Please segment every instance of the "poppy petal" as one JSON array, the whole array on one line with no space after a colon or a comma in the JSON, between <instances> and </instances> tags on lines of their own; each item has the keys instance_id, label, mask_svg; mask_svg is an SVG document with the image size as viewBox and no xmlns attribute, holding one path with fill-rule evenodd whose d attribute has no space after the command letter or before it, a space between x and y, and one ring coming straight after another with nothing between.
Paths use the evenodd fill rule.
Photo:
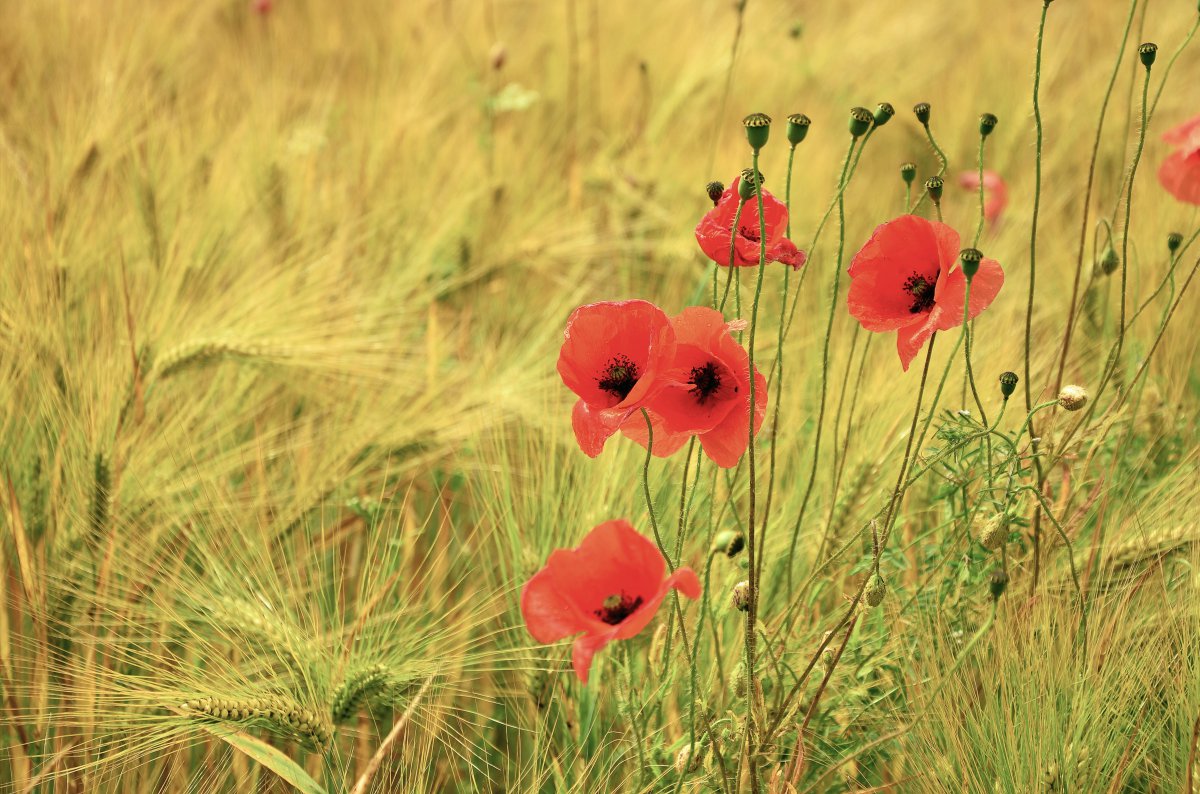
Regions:
<instances>
[{"instance_id":1,"label":"poppy petal","mask_svg":"<svg viewBox=\"0 0 1200 794\"><path fill-rule=\"evenodd\" d=\"M1200 147L1200 115L1197 115L1163 134L1162 139L1171 146L1194 150Z\"/></svg>"},{"instance_id":2,"label":"poppy petal","mask_svg":"<svg viewBox=\"0 0 1200 794\"><path fill-rule=\"evenodd\" d=\"M958 235L949 227L912 215L904 215L877 227L868 241L853 257L848 273L852 279L847 300L850 313L868 331L890 331L914 324L914 298L907 285L911 278L918 277L932 283L942 271L943 250L951 240L957 246Z\"/></svg>"},{"instance_id":3,"label":"poppy petal","mask_svg":"<svg viewBox=\"0 0 1200 794\"><path fill-rule=\"evenodd\" d=\"M662 417L657 413L647 410L653 431L652 454L656 457L667 458L678 452L693 434L684 432L673 432L668 429ZM621 425L620 429L623 435L644 448L648 446L649 440L645 419L639 412L632 415Z\"/></svg>"},{"instance_id":4,"label":"poppy petal","mask_svg":"<svg viewBox=\"0 0 1200 794\"><path fill-rule=\"evenodd\" d=\"M722 468L731 468L735 466L746 451L749 441L748 415L742 411L748 407L749 390L747 387L745 400L737 409L730 412L720 424L712 430L699 435L700 442L707 456ZM768 399L767 383L761 372L755 372L755 428L756 434L764 421Z\"/></svg>"},{"instance_id":5,"label":"poppy petal","mask_svg":"<svg viewBox=\"0 0 1200 794\"><path fill-rule=\"evenodd\" d=\"M957 268L939 282L936 300L942 311L937 327L938 330L947 330L961 325L963 317L963 302L966 286L965 274ZM978 271L972 279L970 301L970 318L976 317L989 306L998 294L1004 283L1004 273L998 262L994 259L984 258L980 262Z\"/></svg>"},{"instance_id":6,"label":"poppy petal","mask_svg":"<svg viewBox=\"0 0 1200 794\"><path fill-rule=\"evenodd\" d=\"M640 633L652 620L671 589L676 588L685 596L692 599L698 598L700 593L700 583L694 571L687 567L681 567L664 580L659 590L624 621L617 626L616 639L629 639Z\"/></svg>"},{"instance_id":7,"label":"poppy petal","mask_svg":"<svg viewBox=\"0 0 1200 794\"><path fill-rule=\"evenodd\" d=\"M897 337L897 348L903 370L907 371L911 363L921 348L929 339L936 330L942 311L940 307L936 306L928 313L924 322L918 323L899 329Z\"/></svg>"},{"instance_id":8,"label":"poppy petal","mask_svg":"<svg viewBox=\"0 0 1200 794\"><path fill-rule=\"evenodd\" d=\"M1159 181L1166 190L1177 199L1187 203L1200 205L1200 151L1187 155L1182 149L1167 157L1160 167L1158 174Z\"/></svg>"},{"instance_id":9,"label":"poppy petal","mask_svg":"<svg viewBox=\"0 0 1200 794\"><path fill-rule=\"evenodd\" d=\"M572 427L581 450L590 457L595 458L602 452L606 442L621 426L633 409L626 411L617 411L593 408L581 399L576 402L572 412Z\"/></svg>"},{"instance_id":10,"label":"poppy petal","mask_svg":"<svg viewBox=\"0 0 1200 794\"><path fill-rule=\"evenodd\" d=\"M807 254L798 248L792 241L785 238L777 243L773 248L768 251L768 258L772 261L777 261L789 266L796 270L800 269L807 261Z\"/></svg>"},{"instance_id":11,"label":"poppy petal","mask_svg":"<svg viewBox=\"0 0 1200 794\"><path fill-rule=\"evenodd\" d=\"M579 609L557 588L554 576L548 568L542 568L523 586L520 602L521 612L530 633L538 643L553 643L586 629L585 618Z\"/></svg>"},{"instance_id":12,"label":"poppy petal","mask_svg":"<svg viewBox=\"0 0 1200 794\"><path fill-rule=\"evenodd\" d=\"M588 681L590 670L594 655L601 649L615 638L616 630L600 634L585 634L576 639L572 648L572 666L579 680L586 685Z\"/></svg>"}]
</instances>

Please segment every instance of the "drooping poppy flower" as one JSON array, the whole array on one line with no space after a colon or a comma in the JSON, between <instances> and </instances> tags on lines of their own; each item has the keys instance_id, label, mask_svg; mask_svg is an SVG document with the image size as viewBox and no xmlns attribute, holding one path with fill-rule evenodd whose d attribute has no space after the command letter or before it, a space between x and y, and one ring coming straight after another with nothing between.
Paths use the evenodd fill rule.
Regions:
<instances>
[{"instance_id":1,"label":"drooping poppy flower","mask_svg":"<svg viewBox=\"0 0 1200 794\"><path fill-rule=\"evenodd\" d=\"M667 576L665 559L653 542L639 533L625 520L611 520L595 526L575 549L558 549L551 553L545 566L526 583L521 593L521 610L528 630L537 642L551 643L579 633L573 645L572 660L576 676L586 684L594 654L610 642L631 638L641 632L653 618L663 600L673 587L692 600L700 595L700 582L692 568L680 567Z\"/></svg>"},{"instance_id":2,"label":"drooping poppy flower","mask_svg":"<svg viewBox=\"0 0 1200 794\"><path fill-rule=\"evenodd\" d=\"M709 458L723 468L734 467L748 447L750 379L748 352L730 335L731 326L720 312L707 307L689 307L671 320L676 339L675 357L662 377L663 386L646 404L654 432L652 453L664 457L673 454L692 435L696 435ZM768 396L766 379L755 369L755 427L757 432L765 416ZM647 446L647 432L644 418L638 417L639 421L631 421L621 427L624 434L643 446Z\"/></svg>"},{"instance_id":3,"label":"drooping poppy flower","mask_svg":"<svg viewBox=\"0 0 1200 794\"><path fill-rule=\"evenodd\" d=\"M966 279L958 264L960 239L958 233L946 224L911 215L905 215L877 227L869 240L855 255L848 270L851 280L848 298L849 311L866 330L875 332L898 331L897 347L903 369L907 369L921 347L936 331L954 328L963 322ZM1004 274L998 262L984 257L972 281L969 314L973 318L988 307L1003 286Z\"/></svg>"},{"instance_id":4,"label":"drooping poppy flower","mask_svg":"<svg viewBox=\"0 0 1200 794\"><path fill-rule=\"evenodd\" d=\"M731 229L740 199L738 192L739 176L721 195L714 208L704 215L694 231L700 247L707 256L721 266L730 266ZM762 194L766 235L766 254L768 262L778 261L797 269L805 264L807 256L784 236L787 228L788 214L787 207L764 188ZM759 265L760 245L760 231L757 202L755 198L746 202L739 219L733 264L738 267Z\"/></svg>"},{"instance_id":5,"label":"drooping poppy flower","mask_svg":"<svg viewBox=\"0 0 1200 794\"><path fill-rule=\"evenodd\" d=\"M989 225L995 225L1008 202L1007 187L1003 179L995 171L985 170L983 174L984 200L983 210L985 219ZM960 173L959 180L960 186L974 193L978 193L980 185L980 178L977 170Z\"/></svg>"},{"instance_id":6,"label":"drooping poppy flower","mask_svg":"<svg viewBox=\"0 0 1200 794\"><path fill-rule=\"evenodd\" d=\"M1163 136L1164 141L1175 147L1175 151L1171 153L1161 165L1158 174L1160 182L1169 193L1181 201L1200 205L1200 114L1167 132Z\"/></svg>"},{"instance_id":7,"label":"drooping poppy flower","mask_svg":"<svg viewBox=\"0 0 1200 794\"><path fill-rule=\"evenodd\" d=\"M589 304L576 309L567 322L557 368L564 383L579 397L572 414L572 423L580 448L591 457L599 456L607 439L661 387L658 377L662 368L674 359L675 337L668 316L654 304L640 300Z\"/></svg>"}]
</instances>

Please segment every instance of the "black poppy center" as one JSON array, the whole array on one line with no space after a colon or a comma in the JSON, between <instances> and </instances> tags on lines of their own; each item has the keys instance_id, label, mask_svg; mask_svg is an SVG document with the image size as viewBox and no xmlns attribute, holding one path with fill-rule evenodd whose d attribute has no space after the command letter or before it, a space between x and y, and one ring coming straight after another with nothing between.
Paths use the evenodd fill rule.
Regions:
<instances>
[{"instance_id":1,"label":"black poppy center","mask_svg":"<svg viewBox=\"0 0 1200 794\"><path fill-rule=\"evenodd\" d=\"M915 298L909 309L910 313L922 313L930 311L933 307L935 302L934 298L938 275L934 274L932 282L928 280L923 276L915 272L903 282L903 289Z\"/></svg>"},{"instance_id":2,"label":"black poppy center","mask_svg":"<svg viewBox=\"0 0 1200 794\"><path fill-rule=\"evenodd\" d=\"M602 621L610 625L616 625L622 622L640 607L643 602L642 596L630 597L623 592L611 595L604 599L601 608L594 611L595 615Z\"/></svg>"},{"instance_id":3,"label":"black poppy center","mask_svg":"<svg viewBox=\"0 0 1200 794\"><path fill-rule=\"evenodd\" d=\"M741 226L739 229L740 235L753 242L758 242L760 239L758 225L752 226Z\"/></svg>"},{"instance_id":4,"label":"black poppy center","mask_svg":"<svg viewBox=\"0 0 1200 794\"><path fill-rule=\"evenodd\" d=\"M626 356L621 355L611 358L597 379L598 384L601 389L615 396L620 400L624 400L632 390L638 381L639 373L637 365Z\"/></svg>"},{"instance_id":5,"label":"black poppy center","mask_svg":"<svg viewBox=\"0 0 1200 794\"><path fill-rule=\"evenodd\" d=\"M689 383L693 385L690 391L702 406L707 400L719 390L722 382L721 374L715 362L710 361L692 368Z\"/></svg>"}]
</instances>

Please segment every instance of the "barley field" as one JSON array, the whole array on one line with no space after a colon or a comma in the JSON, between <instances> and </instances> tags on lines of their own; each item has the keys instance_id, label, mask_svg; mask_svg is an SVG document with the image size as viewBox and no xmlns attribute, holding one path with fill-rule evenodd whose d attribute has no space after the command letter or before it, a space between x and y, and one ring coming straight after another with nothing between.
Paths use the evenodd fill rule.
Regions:
<instances>
[{"instance_id":1,"label":"barley field","mask_svg":"<svg viewBox=\"0 0 1200 794\"><path fill-rule=\"evenodd\" d=\"M208 0L8 0L0 18L0 792L378 792L1084 792L1200 794L1200 338L1195 331L1200 223L1200 12L1194 0L861 0L847 4L797 0Z\"/></svg>"}]
</instances>

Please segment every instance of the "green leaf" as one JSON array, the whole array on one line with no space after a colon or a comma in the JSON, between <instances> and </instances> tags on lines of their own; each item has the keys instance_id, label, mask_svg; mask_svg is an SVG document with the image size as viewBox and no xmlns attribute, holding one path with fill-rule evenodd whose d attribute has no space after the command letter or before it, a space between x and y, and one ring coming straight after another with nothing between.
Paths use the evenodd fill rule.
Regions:
<instances>
[{"instance_id":1,"label":"green leaf","mask_svg":"<svg viewBox=\"0 0 1200 794\"><path fill-rule=\"evenodd\" d=\"M202 728L273 772L303 794L327 794L326 790L308 775L302 767L275 747L249 734L242 732L230 732L217 726L201 725Z\"/></svg>"}]
</instances>

